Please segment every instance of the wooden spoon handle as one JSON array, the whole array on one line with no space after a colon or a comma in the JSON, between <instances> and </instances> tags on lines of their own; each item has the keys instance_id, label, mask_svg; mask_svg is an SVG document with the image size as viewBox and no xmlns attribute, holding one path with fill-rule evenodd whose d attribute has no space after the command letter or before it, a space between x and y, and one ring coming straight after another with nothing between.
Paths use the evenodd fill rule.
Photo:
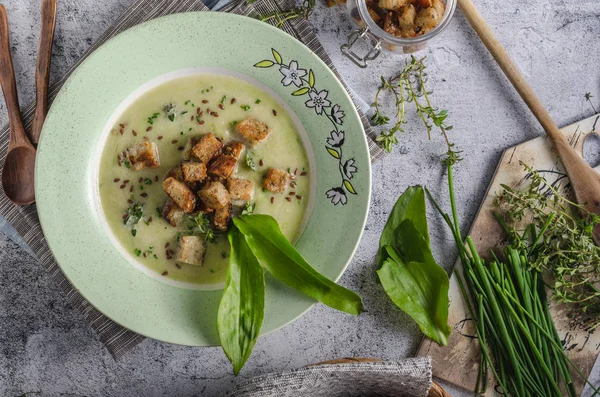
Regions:
<instances>
[{"instance_id":1,"label":"wooden spoon handle","mask_svg":"<svg viewBox=\"0 0 600 397\"><path fill-rule=\"evenodd\" d=\"M0 81L8 111L10 127L10 146L18 146L28 141L21 119L13 65L10 51L8 25L7 15L4 6L0 3Z\"/></svg>"},{"instance_id":2,"label":"wooden spoon handle","mask_svg":"<svg viewBox=\"0 0 600 397\"><path fill-rule=\"evenodd\" d=\"M496 38L492 31L476 8L471 0L458 0L458 4L466 18L497 62L505 74L549 136L555 147L559 157L567 172L578 203L584 205L587 210L593 213L600 214L600 177L583 158L572 148L532 89L526 81L508 54ZM600 244L600 223L594 231L596 239Z\"/></svg>"},{"instance_id":3,"label":"wooden spoon handle","mask_svg":"<svg viewBox=\"0 0 600 397\"><path fill-rule=\"evenodd\" d=\"M39 47L36 68L36 107L30 135L33 144L37 145L47 112L48 106L47 100L52 48L55 25L56 8L57 4L56 0L43 0L41 11L41 29Z\"/></svg>"}]
</instances>

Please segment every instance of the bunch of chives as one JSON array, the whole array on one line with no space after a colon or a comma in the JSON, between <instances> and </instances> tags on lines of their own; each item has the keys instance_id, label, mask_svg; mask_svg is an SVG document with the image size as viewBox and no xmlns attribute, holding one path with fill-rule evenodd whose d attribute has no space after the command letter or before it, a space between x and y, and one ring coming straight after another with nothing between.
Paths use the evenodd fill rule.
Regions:
<instances>
[{"instance_id":1,"label":"bunch of chives","mask_svg":"<svg viewBox=\"0 0 600 397\"><path fill-rule=\"evenodd\" d=\"M457 279L470 316L473 320L480 347L480 362L478 378L475 392L483 393L487 390L488 370L492 372L497 383L502 389L504 395L519 397L530 396L563 397L563 392L570 397L578 396L568 367L572 366L579 376L586 378L566 355L550 314L544 284L538 272L528 270L528 249L535 249L545 228L536 235L535 229L528 228L526 232L533 242L529 248L517 242L504 249L505 261L501 261L494 254L494 260L486 264L481 258L471 238L467 237L465 245L460 233L452 180L452 167L449 163L448 172L452 217L443 211L428 191L428 195L452 231L462 264L462 277L457 274ZM597 396L600 392L586 380ZM553 220L551 216L546 226Z\"/></svg>"}]
</instances>

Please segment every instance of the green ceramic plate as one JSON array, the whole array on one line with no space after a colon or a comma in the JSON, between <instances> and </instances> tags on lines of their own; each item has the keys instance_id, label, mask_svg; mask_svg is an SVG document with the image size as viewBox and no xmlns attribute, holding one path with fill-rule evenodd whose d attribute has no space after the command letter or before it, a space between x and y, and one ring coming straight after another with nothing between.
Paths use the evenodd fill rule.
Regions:
<instances>
[{"instance_id":1,"label":"green ceramic plate","mask_svg":"<svg viewBox=\"0 0 600 397\"><path fill-rule=\"evenodd\" d=\"M357 113L339 81L320 59L301 43L278 29L249 18L220 13L203 12L174 15L154 20L126 31L99 48L74 72L60 92L48 114L39 146L36 168L36 193L39 216L48 243L57 261L72 284L100 311L116 322L140 334L163 341L194 346L218 345L216 314L221 292L187 289L165 283L143 273L124 256L104 220L97 192L99 154L108 131L107 122L123 102L146 83L195 68L245 76L278 96L299 119L308 135L308 146L316 172L312 211L303 234L296 246L309 262L327 277L338 280L351 259L361 236L366 219L370 198L370 166L367 142ZM307 311L316 302L268 277L263 334L289 323Z\"/></svg>"}]
</instances>

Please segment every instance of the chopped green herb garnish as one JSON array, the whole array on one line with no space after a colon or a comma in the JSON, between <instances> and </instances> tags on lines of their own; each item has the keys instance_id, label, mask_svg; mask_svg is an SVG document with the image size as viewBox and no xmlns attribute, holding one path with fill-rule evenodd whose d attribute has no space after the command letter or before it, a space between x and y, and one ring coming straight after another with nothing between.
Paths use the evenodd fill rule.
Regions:
<instances>
[{"instance_id":1,"label":"chopped green herb garnish","mask_svg":"<svg viewBox=\"0 0 600 397\"><path fill-rule=\"evenodd\" d=\"M190 100L186 100L184 104L187 105L191 104L191 101Z\"/></svg>"},{"instance_id":2,"label":"chopped green herb garnish","mask_svg":"<svg viewBox=\"0 0 600 397\"><path fill-rule=\"evenodd\" d=\"M231 129L232 129L240 122L236 120L232 121L229 124Z\"/></svg>"},{"instance_id":3,"label":"chopped green herb garnish","mask_svg":"<svg viewBox=\"0 0 600 397\"><path fill-rule=\"evenodd\" d=\"M254 157L254 152L252 151L247 151L245 158L245 163L248 168L254 171L256 171L256 163Z\"/></svg>"},{"instance_id":4,"label":"chopped green herb garnish","mask_svg":"<svg viewBox=\"0 0 600 397\"><path fill-rule=\"evenodd\" d=\"M183 111L179 114L184 115L188 113L188 111Z\"/></svg>"},{"instance_id":5,"label":"chopped green herb garnish","mask_svg":"<svg viewBox=\"0 0 600 397\"><path fill-rule=\"evenodd\" d=\"M141 250L136 248L135 250L134 248L134 252L137 257L139 257L142 253L142 251Z\"/></svg>"},{"instance_id":6,"label":"chopped green herb garnish","mask_svg":"<svg viewBox=\"0 0 600 397\"><path fill-rule=\"evenodd\" d=\"M158 259L157 255L155 254L152 256L156 259Z\"/></svg>"},{"instance_id":7,"label":"chopped green herb garnish","mask_svg":"<svg viewBox=\"0 0 600 397\"><path fill-rule=\"evenodd\" d=\"M147 119L148 124L149 124L153 125L156 119L159 117L160 113L156 112L158 113L155 113Z\"/></svg>"},{"instance_id":8,"label":"chopped green herb garnish","mask_svg":"<svg viewBox=\"0 0 600 397\"><path fill-rule=\"evenodd\" d=\"M222 251L221 254L222 258L225 259L227 258L227 253L224 251Z\"/></svg>"},{"instance_id":9,"label":"chopped green herb garnish","mask_svg":"<svg viewBox=\"0 0 600 397\"><path fill-rule=\"evenodd\" d=\"M214 231L210 226L210 221L204 214L200 213L194 217L190 216L188 218L191 223L192 224L187 226L187 231L184 235L204 235L205 239L212 242L216 242L216 235ZM177 236L178 242L183 234L180 232Z\"/></svg>"},{"instance_id":10,"label":"chopped green herb garnish","mask_svg":"<svg viewBox=\"0 0 600 397\"><path fill-rule=\"evenodd\" d=\"M262 188L262 192L265 193L267 192L267 189L266 188Z\"/></svg>"},{"instance_id":11,"label":"chopped green herb garnish","mask_svg":"<svg viewBox=\"0 0 600 397\"><path fill-rule=\"evenodd\" d=\"M139 190L143 190L144 189L142 185L139 185Z\"/></svg>"},{"instance_id":12,"label":"chopped green herb garnish","mask_svg":"<svg viewBox=\"0 0 600 397\"><path fill-rule=\"evenodd\" d=\"M184 131L180 131L180 135L184 135Z\"/></svg>"},{"instance_id":13,"label":"chopped green herb garnish","mask_svg":"<svg viewBox=\"0 0 600 397\"><path fill-rule=\"evenodd\" d=\"M216 272L212 269L210 269L208 270L212 273L214 273Z\"/></svg>"},{"instance_id":14,"label":"chopped green herb garnish","mask_svg":"<svg viewBox=\"0 0 600 397\"><path fill-rule=\"evenodd\" d=\"M256 99L255 104L260 104L261 103L261 99Z\"/></svg>"},{"instance_id":15,"label":"chopped green herb garnish","mask_svg":"<svg viewBox=\"0 0 600 397\"><path fill-rule=\"evenodd\" d=\"M123 165L124 163L125 167L129 169L131 166L130 162L127 160L123 160Z\"/></svg>"},{"instance_id":16,"label":"chopped green herb garnish","mask_svg":"<svg viewBox=\"0 0 600 397\"><path fill-rule=\"evenodd\" d=\"M225 94L221 99L220 103L223 104L227 98L227 97Z\"/></svg>"},{"instance_id":17,"label":"chopped green herb garnish","mask_svg":"<svg viewBox=\"0 0 600 397\"><path fill-rule=\"evenodd\" d=\"M242 210L242 215L250 214L254 213L254 212L256 205L255 203L251 203L247 202L245 205L243 212Z\"/></svg>"},{"instance_id":18,"label":"chopped green herb garnish","mask_svg":"<svg viewBox=\"0 0 600 397\"><path fill-rule=\"evenodd\" d=\"M250 108L250 106L248 105L242 105L239 107L245 111L248 111Z\"/></svg>"},{"instance_id":19,"label":"chopped green herb garnish","mask_svg":"<svg viewBox=\"0 0 600 397\"><path fill-rule=\"evenodd\" d=\"M199 115L198 114L195 118L197 122L200 122L201 119Z\"/></svg>"},{"instance_id":20,"label":"chopped green herb garnish","mask_svg":"<svg viewBox=\"0 0 600 397\"><path fill-rule=\"evenodd\" d=\"M123 221L124 225L131 227L131 234L135 237L137 233L136 225L143 217L143 206L135 200L126 211L125 215L123 217Z\"/></svg>"},{"instance_id":21,"label":"chopped green herb garnish","mask_svg":"<svg viewBox=\"0 0 600 397\"><path fill-rule=\"evenodd\" d=\"M191 132L192 130L191 126L188 130L188 132Z\"/></svg>"},{"instance_id":22,"label":"chopped green herb garnish","mask_svg":"<svg viewBox=\"0 0 600 397\"><path fill-rule=\"evenodd\" d=\"M179 241L180 241L181 238L183 234L181 233L183 232L178 232L176 235L176 240Z\"/></svg>"},{"instance_id":23,"label":"chopped green herb garnish","mask_svg":"<svg viewBox=\"0 0 600 397\"><path fill-rule=\"evenodd\" d=\"M147 185L152 185L153 181L149 178L145 178L144 180L144 184Z\"/></svg>"},{"instance_id":24,"label":"chopped green herb garnish","mask_svg":"<svg viewBox=\"0 0 600 397\"><path fill-rule=\"evenodd\" d=\"M157 216L162 217L162 212L160 208L158 207L156 207L156 212Z\"/></svg>"},{"instance_id":25,"label":"chopped green herb garnish","mask_svg":"<svg viewBox=\"0 0 600 397\"><path fill-rule=\"evenodd\" d=\"M172 122L174 122L176 111L176 107L173 103L169 103L169 104L164 105L163 110L167 115L168 119Z\"/></svg>"}]
</instances>

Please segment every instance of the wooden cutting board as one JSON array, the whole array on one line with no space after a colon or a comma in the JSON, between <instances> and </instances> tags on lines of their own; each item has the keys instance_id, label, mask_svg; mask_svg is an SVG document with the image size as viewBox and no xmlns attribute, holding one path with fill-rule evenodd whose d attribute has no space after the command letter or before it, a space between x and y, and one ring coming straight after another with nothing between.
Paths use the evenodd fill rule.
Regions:
<instances>
[{"instance_id":1,"label":"wooden cutting board","mask_svg":"<svg viewBox=\"0 0 600 397\"><path fill-rule=\"evenodd\" d=\"M520 163L522 162L537 170L550 182L556 181L562 189L568 184L568 180L554 150L546 135L518 145L505 150L496 170L469 234L471 235L480 253L484 254L501 245L504 237L501 229L492 215L493 203L497 192L501 191L500 185L517 186L526 178L526 172ZM450 280L449 299L450 297L449 321L452 331L447 347L442 347L425 337L418 350L417 356L431 356L433 361L433 375L452 384L472 391L475 387L478 373L479 359L479 348L471 319L466 310L454 273ZM587 377L590 372L600 351L600 328L591 334L579 327L571 320L573 314L565 305L551 304L550 310L558 331L570 358ZM600 136L600 114L561 129L571 145L582 155L585 138L593 134ZM584 388L584 382L579 376L573 375L579 395ZM494 396L493 388L489 386L487 396ZM459 260L454 271L461 271L461 265Z\"/></svg>"}]
</instances>

